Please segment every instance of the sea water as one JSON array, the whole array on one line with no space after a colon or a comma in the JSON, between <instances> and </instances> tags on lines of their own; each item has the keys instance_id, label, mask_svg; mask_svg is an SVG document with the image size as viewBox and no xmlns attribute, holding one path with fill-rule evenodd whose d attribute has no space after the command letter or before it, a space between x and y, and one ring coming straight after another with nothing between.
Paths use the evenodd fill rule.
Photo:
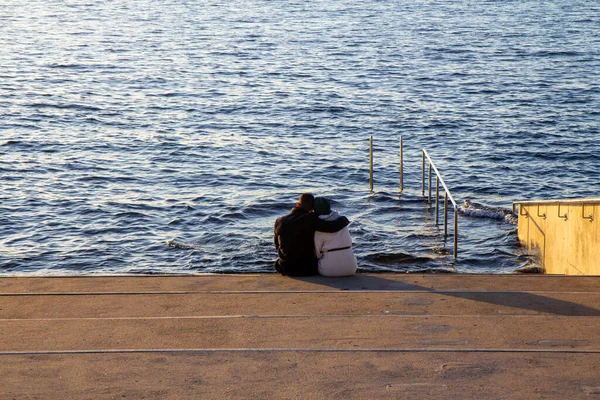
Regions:
<instances>
[{"instance_id":1,"label":"sea water","mask_svg":"<svg viewBox=\"0 0 600 400\"><path fill-rule=\"evenodd\" d=\"M80 0L20 2L9 0L0 4L0 274L59 274L253 272L274 271L273 219L288 212L303 191L329 197L338 211L347 216L361 271L510 273L529 261L526 253L517 246L513 200L599 196L600 187L600 4L596 1L374 1L161 0L93 2ZM443 214L435 224L435 210L421 195L421 151L427 149L460 207L457 260L453 257L453 217L449 211L449 237L443 237ZM369 191L369 136L374 139L374 192ZM404 192L399 194L399 137L404 141Z\"/></svg>"}]
</instances>

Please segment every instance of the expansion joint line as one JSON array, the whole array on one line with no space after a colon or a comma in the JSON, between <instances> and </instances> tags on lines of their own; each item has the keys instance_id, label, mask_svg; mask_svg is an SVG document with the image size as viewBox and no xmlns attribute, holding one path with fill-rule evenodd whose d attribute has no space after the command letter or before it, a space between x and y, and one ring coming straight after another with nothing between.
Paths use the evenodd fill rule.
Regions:
<instances>
[{"instance_id":1,"label":"expansion joint line","mask_svg":"<svg viewBox=\"0 0 600 400\"><path fill-rule=\"evenodd\" d=\"M600 294L600 291L572 291L550 290L545 291L533 290L463 290L459 289L401 290L340 289L338 290L292 290L270 291L255 290L243 291L149 291L129 292L125 291L105 292L40 292L36 293L26 292L14 292L0 293L0 297L14 297L18 296L29 297L56 296L111 296L164 295L258 295L281 294L382 294L388 293L401 294L458 294L462 293L473 294L513 294L511 293L548 295L557 294Z\"/></svg>"},{"instance_id":2,"label":"expansion joint line","mask_svg":"<svg viewBox=\"0 0 600 400\"><path fill-rule=\"evenodd\" d=\"M1 351L0 356L33 355L50 355L123 354L164 353L249 353L272 352L300 352L323 353L532 353L575 354L600 354L600 349L504 349L495 349L463 348L459 349L451 348L374 348L358 349L336 348L210 348L202 349L195 348L191 349L107 349L75 350Z\"/></svg>"}]
</instances>

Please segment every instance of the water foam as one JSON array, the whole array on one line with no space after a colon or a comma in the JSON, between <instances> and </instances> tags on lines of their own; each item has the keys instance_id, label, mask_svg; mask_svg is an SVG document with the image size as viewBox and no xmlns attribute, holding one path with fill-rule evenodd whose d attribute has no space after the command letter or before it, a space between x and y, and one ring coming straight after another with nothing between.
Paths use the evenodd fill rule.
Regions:
<instances>
[{"instance_id":1,"label":"water foam","mask_svg":"<svg viewBox=\"0 0 600 400\"><path fill-rule=\"evenodd\" d=\"M509 224L516 225L518 220L516 215L510 210L497 207L489 207L478 203L472 202L469 200L464 200L463 204L459 207L459 211L464 215L481 218L487 218L503 220L505 223Z\"/></svg>"}]
</instances>

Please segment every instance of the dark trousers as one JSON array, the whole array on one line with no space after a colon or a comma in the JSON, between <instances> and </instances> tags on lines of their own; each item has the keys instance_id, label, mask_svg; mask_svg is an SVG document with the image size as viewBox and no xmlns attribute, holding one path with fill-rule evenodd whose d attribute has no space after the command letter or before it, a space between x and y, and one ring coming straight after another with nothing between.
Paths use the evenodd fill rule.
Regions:
<instances>
[{"instance_id":1,"label":"dark trousers","mask_svg":"<svg viewBox=\"0 0 600 400\"><path fill-rule=\"evenodd\" d=\"M318 274L318 260L315 258L311 258L288 260L283 260L279 257L275 262L275 268L280 274L290 276L310 276Z\"/></svg>"}]
</instances>

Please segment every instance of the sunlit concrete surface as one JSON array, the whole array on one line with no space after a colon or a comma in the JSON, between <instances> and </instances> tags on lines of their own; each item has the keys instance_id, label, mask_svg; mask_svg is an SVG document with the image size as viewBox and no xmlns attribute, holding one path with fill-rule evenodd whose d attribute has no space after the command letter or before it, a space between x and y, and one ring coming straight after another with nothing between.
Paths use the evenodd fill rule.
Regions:
<instances>
[{"instance_id":1,"label":"sunlit concrete surface","mask_svg":"<svg viewBox=\"0 0 600 400\"><path fill-rule=\"evenodd\" d=\"M246 275L68 277L0 278L0 398L159 399L240 398L360 398L461 398L512 399L551 398L600 398L600 277L532 275L462 275L362 274L348 278L290 278L272 274Z\"/></svg>"}]
</instances>

